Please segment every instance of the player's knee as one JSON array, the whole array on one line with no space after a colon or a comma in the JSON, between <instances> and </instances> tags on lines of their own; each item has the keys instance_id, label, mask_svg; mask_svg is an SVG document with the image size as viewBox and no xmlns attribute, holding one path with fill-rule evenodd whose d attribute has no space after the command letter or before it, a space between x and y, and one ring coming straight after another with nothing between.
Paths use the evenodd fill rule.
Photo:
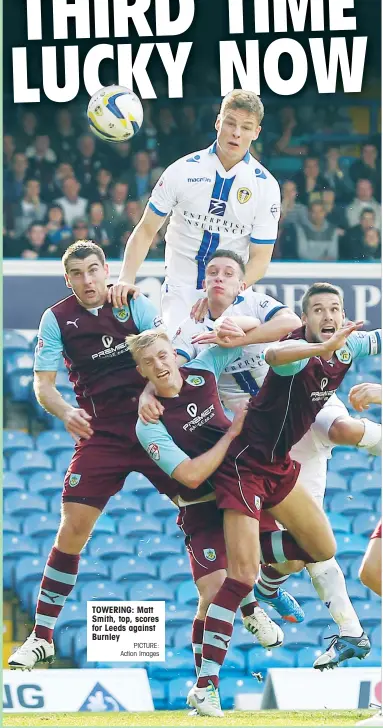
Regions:
<instances>
[{"instance_id":1,"label":"player's knee","mask_svg":"<svg viewBox=\"0 0 383 728\"><path fill-rule=\"evenodd\" d=\"M332 443L339 445L348 444L350 437L349 418L339 417L332 424L329 430L329 436Z\"/></svg>"},{"instance_id":2,"label":"player's knee","mask_svg":"<svg viewBox=\"0 0 383 728\"><path fill-rule=\"evenodd\" d=\"M310 554L315 558L315 561L319 562L326 561L331 559L335 556L336 552L336 543L335 538L331 535L321 543L316 545L316 547L310 550Z\"/></svg>"},{"instance_id":3,"label":"player's knee","mask_svg":"<svg viewBox=\"0 0 383 728\"><path fill-rule=\"evenodd\" d=\"M252 589L258 575L259 567L259 563L252 560L247 561L246 559L237 559L235 563L228 569L228 576L244 584L249 584L249 590Z\"/></svg>"},{"instance_id":4,"label":"player's knee","mask_svg":"<svg viewBox=\"0 0 383 728\"><path fill-rule=\"evenodd\" d=\"M273 565L276 571L277 571L282 575L286 575L294 573L297 573L301 571L305 568L305 563L300 560L292 560L287 562L275 564Z\"/></svg>"},{"instance_id":5,"label":"player's knee","mask_svg":"<svg viewBox=\"0 0 383 728\"><path fill-rule=\"evenodd\" d=\"M80 552L84 547L90 536L92 528L89 524L88 521L80 516L76 517L73 516L64 518L64 519L60 525L56 541L57 547L65 552L69 553Z\"/></svg>"}]
</instances>

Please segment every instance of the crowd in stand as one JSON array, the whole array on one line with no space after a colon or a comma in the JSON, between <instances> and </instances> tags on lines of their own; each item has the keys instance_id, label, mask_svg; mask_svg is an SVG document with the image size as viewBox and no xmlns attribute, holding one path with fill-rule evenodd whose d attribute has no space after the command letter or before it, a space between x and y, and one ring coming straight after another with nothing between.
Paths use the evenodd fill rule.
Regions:
<instances>
[{"instance_id":1,"label":"crowd in stand","mask_svg":"<svg viewBox=\"0 0 383 728\"><path fill-rule=\"evenodd\" d=\"M4 155L4 257L29 259L44 258L59 258L68 245L76 239L91 238L104 248L108 258L121 258L126 241L139 220L152 188L166 166L179 157L209 145L214 139L213 126L219 103L200 108L196 105L164 106L154 113L150 102L145 102L145 120L141 132L130 142L114 145L98 141L87 129L85 120L68 108L57 111L55 117L44 121L32 111L26 110L12 125L5 122ZM318 148L309 134L327 133L329 137L338 132L349 134L352 145L352 125L344 109L330 124L317 113L309 117L290 107L282 107L278 114L266 115L261 136L250 151L274 172L281 184L282 204L280 230L274 258L286 260L375 260L381 257L381 188L379 150L374 139L367 139L358 149L354 162L348 157L346 166L342 148L329 143ZM165 223L151 246L150 259L163 259ZM282 160L297 160L299 166L293 173L286 164L284 172L273 168Z\"/></svg>"}]
</instances>

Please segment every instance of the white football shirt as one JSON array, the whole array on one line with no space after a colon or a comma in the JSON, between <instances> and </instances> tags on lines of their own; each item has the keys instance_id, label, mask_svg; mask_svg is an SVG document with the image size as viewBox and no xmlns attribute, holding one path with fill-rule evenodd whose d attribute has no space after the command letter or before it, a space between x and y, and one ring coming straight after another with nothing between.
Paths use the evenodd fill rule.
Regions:
<instances>
[{"instance_id":1,"label":"white football shirt","mask_svg":"<svg viewBox=\"0 0 383 728\"><path fill-rule=\"evenodd\" d=\"M165 282L171 286L201 289L207 259L219 248L226 248L236 252L247 262L250 244L260 245L275 244L280 213L280 191L278 183L268 170L247 152L244 158L227 172L216 154L216 141L212 146L179 159L166 169L154 188L148 203L150 208L158 215L165 217L171 213L166 235L165 261L166 275Z\"/></svg>"},{"instance_id":2,"label":"white football shirt","mask_svg":"<svg viewBox=\"0 0 383 728\"><path fill-rule=\"evenodd\" d=\"M262 355L266 345L262 343L243 347L242 355L228 366L221 375L218 382L219 393L223 405L229 410L235 409L236 405L248 400L250 396L256 395L262 385L268 370L268 366ZM286 307L282 303L267 295L263 295L248 289L239 295L230 307L225 311L225 315L232 316L250 316L258 318L263 323L269 321L277 312ZM206 344L192 344L191 339L195 334L213 329L214 323L208 314L203 322L196 322L189 317L182 322L173 340L173 345L177 352L189 360L195 358L198 354L206 349Z\"/></svg>"}]
</instances>

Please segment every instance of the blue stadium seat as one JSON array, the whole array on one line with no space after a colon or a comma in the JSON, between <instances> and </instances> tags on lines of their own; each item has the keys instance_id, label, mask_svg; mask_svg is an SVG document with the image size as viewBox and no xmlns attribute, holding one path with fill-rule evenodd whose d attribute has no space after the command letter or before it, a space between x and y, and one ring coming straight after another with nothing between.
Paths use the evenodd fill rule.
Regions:
<instances>
[{"instance_id":1,"label":"blue stadium seat","mask_svg":"<svg viewBox=\"0 0 383 728\"><path fill-rule=\"evenodd\" d=\"M103 512L96 522L93 531L94 536L101 534L115 534L116 530L116 524L114 519L110 516Z\"/></svg>"},{"instance_id":2,"label":"blue stadium seat","mask_svg":"<svg viewBox=\"0 0 383 728\"><path fill-rule=\"evenodd\" d=\"M191 634L192 626L190 622L188 625L182 626L175 630L173 639L174 649L177 651L186 649L190 651L190 655L192 658L192 651Z\"/></svg>"},{"instance_id":3,"label":"blue stadium seat","mask_svg":"<svg viewBox=\"0 0 383 728\"><path fill-rule=\"evenodd\" d=\"M236 648L243 651L248 651L259 645L255 638L252 634L247 631L243 625L235 625L231 640L230 647L232 648Z\"/></svg>"},{"instance_id":4,"label":"blue stadium seat","mask_svg":"<svg viewBox=\"0 0 383 728\"><path fill-rule=\"evenodd\" d=\"M247 655L249 671L266 671L271 667L276 668L295 667L295 655L293 651L285 649L282 647L272 650L266 650L258 645L248 651Z\"/></svg>"},{"instance_id":5,"label":"blue stadium seat","mask_svg":"<svg viewBox=\"0 0 383 728\"><path fill-rule=\"evenodd\" d=\"M25 484L24 480L21 476L13 472L7 471L3 473L3 493L7 494L12 492L23 491L25 490Z\"/></svg>"},{"instance_id":6,"label":"blue stadium seat","mask_svg":"<svg viewBox=\"0 0 383 728\"><path fill-rule=\"evenodd\" d=\"M87 606L86 602L67 602L64 608L59 615L56 625L56 633L71 627L77 627L82 626L86 623L87 617Z\"/></svg>"},{"instance_id":7,"label":"blue stadium seat","mask_svg":"<svg viewBox=\"0 0 383 728\"><path fill-rule=\"evenodd\" d=\"M382 483L381 474L376 472L370 472L366 473L358 473L351 479L351 490L353 494L361 493L367 495L377 496L381 493Z\"/></svg>"},{"instance_id":8,"label":"blue stadium seat","mask_svg":"<svg viewBox=\"0 0 383 728\"><path fill-rule=\"evenodd\" d=\"M84 628L85 624L84 621L82 624L66 626L62 629L56 627L55 632L55 648L60 657L66 659L72 659L73 653L73 642L74 638L78 632L78 630ZM68 605L66 605L66 609L61 614L65 613L67 611ZM73 606L77 606L74 603Z\"/></svg>"},{"instance_id":9,"label":"blue stadium seat","mask_svg":"<svg viewBox=\"0 0 383 728\"><path fill-rule=\"evenodd\" d=\"M194 665L193 655L191 651L186 649L176 650L170 648L165 651L165 662L154 662L150 665L149 670L150 678L154 677L154 678L162 680L169 680L179 675L189 675Z\"/></svg>"},{"instance_id":10,"label":"blue stadium seat","mask_svg":"<svg viewBox=\"0 0 383 728\"><path fill-rule=\"evenodd\" d=\"M331 504L331 512L335 513L339 513L343 515L356 515L362 511L373 511L373 506L372 501L367 496L361 495L353 496L340 493L333 497Z\"/></svg>"},{"instance_id":11,"label":"blue stadium seat","mask_svg":"<svg viewBox=\"0 0 383 728\"><path fill-rule=\"evenodd\" d=\"M324 645L322 646L318 645L317 647L304 647L297 652L297 667L303 668L307 668L312 667L314 662L320 655L324 653L328 645Z\"/></svg>"},{"instance_id":12,"label":"blue stadium seat","mask_svg":"<svg viewBox=\"0 0 383 728\"><path fill-rule=\"evenodd\" d=\"M188 677L177 678L169 682L168 691L168 708L172 710L181 710L186 708L186 699L189 692L196 680L194 671L191 669Z\"/></svg>"},{"instance_id":13,"label":"blue stadium seat","mask_svg":"<svg viewBox=\"0 0 383 728\"><path fill-rule=\"evenodd\" d=\"M298 156L274 156L274 155L270 158L268 167L269 166L270 171L275 175L278 176L282 175L284 177L294 174L302 169L302 158Z\"/></svg>"},{"instance_id":14,"label":"blue stadium seat","mask_svg":"<svg viewBox=\"0 0 383 728\"><path fill-rule=\"evenodd\" d=\"M364 601L369 598L369 592L367 588L359 581L349 579L347 582L347 587L348 593L350 597L353 601L359 600Z\"/></svg>"},{"instance_id":15,"label":"blue stadium seat","mask_svg":"<svg viewBox=\"0 0 383 728\"><path fill-rule=\"evenodd\" d=\"M379 457L374 457L372 460L372 466L373 472L377 472L380 473L382 472L381 463L381 458Z\"/></svg>"},{"instance_id":16,"label":"blue stadium seat","mask_svg":"<svg viewBox=\"0 0 383 728\"><path fill-rule=\"evenodd\" d=\"M155 517L166 517L173 514L175 519L178 513L178 508L174 504L165 494L161 494L156 491L147 496L145 500L144 507L145 512Z\"/></svg>"},{"instance_id":17,"label":"blue stadium seat","mask_svg":"<svg viewBox=\"0 0 383 728\"><path fill-rule=\"evenodd\" d=\"M41 451L54 456L62 451L69 450L72 452L74 448L75 442L74 440L68 432L64 430L65 431L47 431L40 433L36 440L36 448Z\"/></svg>"},{"instance_id":18,"label":"blue stadium seat","mask_svg":"<svg viewBox=\"0 0 383 728\"><path fill-rule=\"evenodd\" d=\"M350 533L351 529L351 522L349 518L337 513L331 512L327 514L329 518L331 526L335 534Z\"/></svg>"},{"instance_id":19,"label":"blue stadium seat","mask_svg":"<svg viewBox=\"0 0 383 728\"><path fill-rule=\"evenodd\" d=\"M16 493L11 493L4 499L4 513L16 516L25 517L35 512L42 513L46 513L46 503L43 497L39 495L31 494L24 492L14 492Z\"/></svg>"},{"instance_id":20,"label":"blue stadium seat","mask_svg":"<svg viewBox=\"0 0 383 728\"><path fill-rule=\"evenodd\" d=\"M382 644L382 630L380 625L377 625L371 632L370 630L369 636L373 649L380 648L381 648Z\"/></svg>"},{"instance_id":21,"label":"blue stadium seat","mask_svg":"<svg viewBox=\"0 0 383 728\"><path fill-rule=\"evenodd\" d=\"M338 535L337 540L337 558L363 555L366 549L366 543L365 539L360 536L353 534L349 534L345 535Z\"/></svg>"},{"instance_id":22,"label":"blue stadium seat","mask_svg":"<svg viewBox=\"0 0 383 728\"><path fill-rule=\"evenodd\" d=\"M380 381L381 373L381 356L373 356L371 357L366 357L360 358L357 362L358 371L363 373L364 377L362 381L367 381L366 374L374 374ZM368 377L368 381L374 382L376 380Z\"/></svg>"},{"instance_id":23,"label":"blue stadium seat","mask_svg":"<svg viewBox=\"0 0 383 728\"><path fill-rule=\"evenodd\" d=\"M359 580L359 574L358 574L361 564L362 560L363 559L359 558L353 562L350 567L350 579L355 580L357 583Z\"/></svg>"},{"instance_id":24,"label":"blue stadium seat","mask_svg":"<svg viewBox=\"0 0 383 728\"><path fill-rule=\"evenodd\" d=\"M30 391L33 379L33 375L32 372L28 374L17 371L14 371L8 374L6 382L7 384L7 390L10 394L11 398L13 402L29 402L30 398Z\"/></svg>"},{"instance_id":25,"label":"blue stadium seat","mask_svg":"<svg viewBox=\"0 0 383 728\"><path fill-rule=\"evenodd\" d=\"M124 490L135 494L141 496L143 496L153 492L154 487L150 481L142 474L135 472L130 472L125 480L124 486Z\"/></svg>"},{"instance_id":26,"label":"blue stadium seat","mask_svg":"<svg viewBox=\"0 0 383 728\"><path fill-rule=\"evenodd\" d=\"M119 517L129 513L134 513L141 512L141 502L139 498L131 493L127 493L123 491L120 491L109 500L106 509L106 513L112 516Z\"/></svg>"},{"instance_id":27,"label":"blue stadium seat","mask_svg":"<svg viewBox=\"0 0 383 728\"><path fill-rule=\"evenodd\" d=\"M125 589L122 584L117 584L110 580L96 580L84 584L78 592L78 601L83 602L95 600L102 600L100 601L109 600L119 600L126 601Z\"/></svg>"},{"instance_id":28,"label":"blue stadium seat","mask_svg":"<svg viewBox=\"0 0 383 728\"><path fill-rule=\"evenodd\" d=\"M288 582L286 587L289 593L292 595L300 602L303 600L316 599L318 598L316 592L311 583L312 582L305 579L296 579L294 575L292 575Z\"/></svg>"},{"instance_id":29,"label":"blue stadium seat","mask_svg":"<svg viewBox=\"0 0 383 728\"><path fill-rule=\"evenodd\" d=\"M3 454L7 457L13 453L17 451L26 450L30 450L34 449L33 439L30 435L22 431L16 430L4 430L3 435Z\"/></svg>"},{"instance_id":30,"label":"blue stadium seat","mask_svg":"<svg viewBox=\"0 0 383 728\"><path fill-rule=\"evenodd\" d=\"M367 657L363 661L363 667L381 667L382 663L382 658L381 649L373 647L371 651Z\"/></svg>"},{"instance_id":31,"label":"blue stadium seat","mask_svg":"<svg viewBox=\"0 0 383 728\"><path fill-rule=\"evenodd\" d=\"M21 530L20 520L7 515L4 515L3 519L2 528L3 534L20 534Z\"/></svg>"},{"instance_id":32,"label":"blue stadium seat","mask_svg":"<svg viewBox=\"0 0 383 728\"><path fill-rule=\"evenodd\" d=\"M162 580L168 582L177 582L186 580L190 580L191 570L188 555L175 557L171 556L161 562L159 574Z\"/></svg>"},{"instance_id":33,"label":"blue stadium seat","mask_svg":"<svg viewBox=\"0 0 383 728\"><path fill-rule=\"evenodd\" d=\"M57 454L55 458L55 470L59 473L64 475L66 472L69 466L73 452L73 447L72 450L66 449Z\"/></svg>"},{"instance_id":34,"label":"blue stadium seat","mask_svg":"<svg viewBox=\"0 0 383 728\"><path fill-rule=\"evenodd\" d=\"M197 606L198 602L198 592L194 583L191 579L190 581L181 583L177 589L176 593L177 597L176 596L177 601L181 604L186 604L194 606Z\"/></svg>"},{"instance_id":35,"label":"blue stadium seat","mask_svg":"<svg viewBox=\"0 0 383 728\"><path fill-rule=\"evenodd\" d=\"M21 350L4 352L4 358L5 372L6 376L15 371L16 371L20 374L31 374L33 371L34 359L33 355L29 352Z\"/></svg>"},{"instance_id":36,"label":"blue stadium seat","mask_svg":"<svg viewBox=\"0 0 383 728\"><path fill-rule=\"evenodd\" d=\"M118 528L119 533L123 536L127 535L132 536L150 536L157 533L161 533L162 530L160 522L154 518L143 513L138 514L128 514L119 521Z\"/></svg>"},{"instance_id":37,"label":"blue stadium seat","mask_svg":"<svg viewBox=\"0 0 383 728\"><path fill-rule=\"evenodd\" d=\"M226 657L223 665L220 674L222 678L231 676L236 675L241 676L246 674L246 657L244 652L236 649L230 649Z\"/></svg>"},{"instance_id":38,"label":"blue stadium seat","mask_svg":"<svg viewBox=\"0 0 383 728\"><path fill-rule=\"evenodd\" d=\"M340 386L341 391L348 394L351 388L356 385L366 382L366 370L362 371L358 371L354 368L348 372L347 377L344 378ZM368 370L368 381L373 382L373 383L378 381L377 377L374 376L371 371L371 364L369 364Z\"/></svg>"},{"instance_id":39,"label":"blue stadium seat","mask_svg":"<svg viewBox=\"0 0 383 728\"><path fill-rule=\"evenodd\" d=\"M325 627L329 624L333 624L333 621L328 609L318 598L318 601L306 604L304 609L305 613L305 619L304 621L307 626Z\"/></svg>"},{"instance_id":40,"label":"blue stadium seat","mask_svg":"<svg viewBox=\"0 0 383 728\"><path fill-rule=\"evenodd\" d=\"M352 523L352 529L355 534L363 536L369 538L377 525L380 519L380 514L374 513L367 513L363 512L355 516Z\"/></svg>"},{"instance_id":41,"label":"blue stadium seat","mask_svg":"<svg viewBox=\"0 0 383 728\"><path fill-rule=\"evenodd\" d=\"M21 558L16 564L14 568L14 581L17 590L24 582L29 582L40 583L43 575L44 569L46 564L46 560L38 556L34 555L35 556L26 556Z\"/></svg>"},{"instance_id":42,"label":"blue stadium seat","mask_svg":"<svg viewBox=\"0 0 383 728\"><path fill-rule=\"evenodd\" d=\"M188 626L190 630L192 628L190 627L195 616L196 611L194 607L186 605L174 603L166 604L166 610L165 617L167 626L176 626L174 627Z\"/></svg>"},{"instance_id":43,"label":"blue stadium seat","mask_svg":"<svg viewBox=\"0 0 383 728\"><path fill-rule=\"evenodd\" d=\"M220 687L221 705L224 710L230 710L235 704L235 698L237 694L251 694L262 693L264 686L252 677L224 677L220 682Z\"/></svg>"},{"instance_id":44,"label":"blue stadium seat","mask_svg":"<svg viewBox=\"0 0 383 728\"><path fill-rule=\"evenodd\" d=\"M179 527L176 522L176 519L173 514L167 518L165 522L165 531L166 535L170 536L170 537L184 540L184 537Z\"/></svg>"},{"instance_id":45,"label":"blue stadium seat","mask_svg":"<svg viewBox=\"0 0 383 728\"><path fill-rule=\"evenodd\" d=\"M299 650L303 647L314 647L319 644L319 632L317 627L313 626L305 626L301 624L297 625L289 625L284 626L284 632L285 636L284 641L284 647L293 650Z\"/></svg>"},{"instance_id":46,"label":"blue stadium seat","mask_svg":"<svg viewBox=\"0 0 383 728\"><path fill-rule=\"evenodd\" d=\"M137 552L140 556L144 556L153 560L161 560L169 556L177 557L182 552L184 552L183 542L162 534L150 537L147 541L141 540L139 543Z\"/></svg>"},{"instance_id":47,"label":"blue stadium seat","mask_svg":"<svg viewBox=\"0 0 383 728\"><path fill-rule=\"evenodd\" d=\"M93 535L90 540L89 545L89 553L93 558L102 559L109 562L122 556L133 555L134 551L133 545L126 539L116 534L112 535L106 534Z\"/></svg>"},{"instance_id":48,"label":"blue stadium seat","mask_svg":"<svg viewBox=\"0 0 383 728\"><path fill-rule=\"evenodd\" d=\"M166 602L170 602L174 601L174 595L173 590L171 590L169 586L158 581L149 582L145 579L144 581L138 582L128 590L129 592L129 599L133 601L142 601L147 600L154 601L158 600L159 601L163 600Z\"/></svg>"},{"instance_id":49,"label":"blue stadium seat","mask_svg":"<svg viewBox=\"0 0 383 728\"><path fill-rule=\"evenodd\" d=\"M49 499L48 496L44 496L49 506L49 511L52 513L60 513L62 504L62 492L57 492L52 496ZM62 483L62 475L57 476L60 478ZM52 475L56 474L53 471Z\"/></svg>"},{"instance_id":50,"label":"blue stadium seat","mask_svg":"<svg viewBox=\"0 0 383 728\"><path fill-rule=\"evenodd\" d=\"M43 453L34 450L32 451L26 450L24 451L16 452L9 458L9 470L16 472L22 475L31 475L38 470L45 470L49 471L52 470L52 462L50 457Z\"/></svg>"},{"instance_id":51,"label":"blue stadium seat","mask_svg":"<svg viewBox=\"0 0 383 728\"><path fill-rule=\"evenodd\" d=\"M74 657L77 664L86 667L91 663L87 663L86 659L87 647L87 631L85 626L80 626L77 630L76 634L74 635L73 642L73 647Z\"/></svg>"},{"instance_id":52,"label":"blue stadium seat","mask_svg":"<svg viewBox=\"0 0 383 728\"><path fill-rule=\"evenodd\" d=\"M30 347L28 340L21 334L15 331L11 330L4 330L3 337L3 350L8 353L12 351L29 351Z\"/></svg>"},{"instance_id":53,"label":"blue stadium seat","mask_svg":"<svg viewBox=\"0 0 383 728\"><path fill-rule=\"evenodd\" d=\"M27 516L23 522L23 530L24 534L29 536L32 538L44 538L50 535L53 541L58 530L59 522L59 516L47 513L42 514L37 513Z\"/></svg>"},{"instance_id":54,"label":"blue stadium seat","mask_svg":"<svg viewBox=\"0 0 383 728\"><path fill-rule=\"evenodd\" d=\"M381 623L381 604L377 602L369 601L362 604L358 604L358 615L362 624L366 627L367 626L375 626Z\"/></svg>"},{"instance_id":55,"label":"blue stadium seat","mask_svg":"<svg viewBox=\"0 0 383 728\"><path fill-rule=\"evenodd\" d=\"M355 472L360 471L366 471L370 470L370 464L371 456L362 451L359 451L355 449L341 451L337 450L329 461L329 472L337 472L344 476L354 475Z\"/></svg>"},{"instance_id":56,"label":"blue stadium seat","mask_svg":"<svg viewBox=\"0 0 383 728\"><path fill-rule=\"evenodd\" d=\"M127 556L122 556L114 561L111 566L111 578L117 582L128 582L129 586L131 582L132 582L144 579L152 580L157 578L157 570L155 564L147 559L143 558Z\"/></svg>"},{"instance_id":57,"label":"blue stadium seat","mask_svg":"<svg viewBox=\"0 0 383 728\"><path fill-rule=\"evenodd\" d=\"M63 488L63 477L55 471L37 471L28 479L28 490L32 493L37 493L47 497L58 493L61 495Z\"/></svg>"},{"instance_id":58,"label":"blue stadium seat","mask_svg":"<svg viewBox=\"0 0 383 728\"><path fill-rule=\"evenodd\" d=\"M326 495L332 496L336 493L348 491L348 487L346 478L342 477L339 473L334 472L330 472L327 474L326 487Z\"/></svg>"},{"instance_id":59,"label":"blue stadium seat","mask_svg":"<svg viewBox=\"0 0 383 728\"><path fill-rule=\"evenodd\" d=\"M14 563L18 561L21 557L31 555L38 555L37 545L33 543L31 539L25 536L10 534L4 534L3 541L3 577L4 587L7 589L11 588L12 584L12 571Z\"/></svg>"},{"instance_id":60,"label":"blue stadium seat","mask_svg":"<svg viewBox=\"0 0 383 728\"><path fill-rule=\"evenodd\" d=\"M151 679L150 682L150 687L155 710L161 710L167 708L167 694L165 685L162 681Z\"/></svg>"},{"instance_id":61,"label":"blue stadium seat","mask_svg":"<svg viewBox=\"0 0 383 728\"><path fill-rule=\"evenodd\" d=\"M97 580L109 579L109 572L108 565L99 560L95 561L92 559L88 559L87 556L81 555L77 580L79 584L82 583Z\"/></svg>"}]
</instances>

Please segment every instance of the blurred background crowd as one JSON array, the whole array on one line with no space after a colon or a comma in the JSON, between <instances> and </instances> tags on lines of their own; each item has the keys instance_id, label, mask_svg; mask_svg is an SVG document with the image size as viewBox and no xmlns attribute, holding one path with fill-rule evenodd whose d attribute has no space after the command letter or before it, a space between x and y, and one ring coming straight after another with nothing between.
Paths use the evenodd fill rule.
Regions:
<instances>
[{"instance_id":1,"label":"blurred background crowd","mask_svg":"<svg viewBox=\"0 0 383 728\"><path fill-rule=\"evenodd\" d=\"M39 105L38 112L25 108L10 116L5 123L4 146L4 258L59 258L70 243L77 239L90 238L102 246L109 259L121 259L126 241L140 218L151 191L165 167L179 157L209 145L215 139L214 124L220 103L187 103L173 100L159 106L157 102L144 102L144 124L140 133L130 142L114 145L99 141L89 132L82 107L70 106L48 113ZM281 105L282 98L274 105L267 104L261 135L250 151L277 177L281 185L282 197L281 221L274 259L312 261L360 260L371 261L381 258L381 206L380 137L374 134L369 106L354 107L343 98L343 106ZM166 221L153 243L149 255L150 259L163 259Z\"/></svg>"}]
</instances>

